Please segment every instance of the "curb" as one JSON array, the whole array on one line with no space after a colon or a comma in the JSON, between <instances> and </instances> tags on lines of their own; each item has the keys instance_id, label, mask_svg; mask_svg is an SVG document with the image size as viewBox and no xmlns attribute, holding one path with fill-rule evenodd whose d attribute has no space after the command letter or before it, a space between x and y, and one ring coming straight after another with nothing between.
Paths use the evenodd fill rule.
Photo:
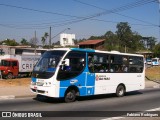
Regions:
<instances>
[{"instance_id":1,"label":"curb","mask_svg":"<svg viewBox=\"0 0 160 120\"><path fill-rule=\"evenodd\" d=\"M7 96L0 96L0 100L13 99L15 99L15 96L13 95L9 95Z\"/></svg>"},{"instance_id":2,"label":"curb","mask_svg":"<svg viewBox=\"0 0 160 120\"><path fill-rule=\"evenodd\" d=\"M36 95L22 95L20 96L15 96L15 98L23 98L32 97L36 97Z\"/></svg>"},{"instance_id":3,"label":"curb","mask_svg":"<svg viewBox=\"0 0 160 120\"><path fill-rule=\"evenodd\" d=\"M36 95L25 95L17 96L13 95L10 95L6 96L0 96L0 100L15 99L18 98L23 98L32 97L36 97Z\"/></svg>"},{"instance_id":4,"label":"curb","mask_svg":"<svg viewBox=\"0 0 160 120\"><path fill-rule=\"evenodd\" d=\"M160 88L160 84L158 85L154 85L153 88Z\"/></svg>"}]
</instances>

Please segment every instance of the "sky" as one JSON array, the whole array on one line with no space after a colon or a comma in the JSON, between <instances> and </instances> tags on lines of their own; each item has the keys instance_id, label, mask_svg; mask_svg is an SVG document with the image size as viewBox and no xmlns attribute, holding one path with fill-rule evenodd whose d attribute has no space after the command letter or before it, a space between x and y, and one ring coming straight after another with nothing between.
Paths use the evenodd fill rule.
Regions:
<instances>
[{"instance_id":1,"label":"sky","mask_svg":"<svg viewBox=\"0 0 160 120\"><path fill-rule=\"evenodd\" d=\"M0 41L8 39L14 39L19 42L24 38L29 41L34 35L36 30L36 36L39 40L39 44L41 44L41 38L45 32L49 32L51 26L51 31L52 43L59 41L59 33L63 32L76 35L76 39L81 39L85 38L87 39L91 36L97 36L104 35L108 31L114 32L117 30L116 25L120 22L128 22L133 32L136 32L145 37L155 37L159 43L160 41L160 18L159 5L158 0L0 0Z\"/></svg>"}]
</instances>

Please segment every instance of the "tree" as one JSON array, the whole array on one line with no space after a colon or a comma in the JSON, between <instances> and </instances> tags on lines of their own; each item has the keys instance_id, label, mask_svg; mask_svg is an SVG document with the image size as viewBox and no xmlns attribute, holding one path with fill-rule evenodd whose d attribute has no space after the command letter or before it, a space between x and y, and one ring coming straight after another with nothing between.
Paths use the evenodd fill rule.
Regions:
<instances>
[{"instance_id":1,"label":"tree","mask_svg":"<svg viewBox=\"0 0 160 120\"><path fill-rule=\"evenodd\" d=\"M119 51L124 52L132 52L132 53L142 49L144 49L144 45L140 42L142 37L141 35L140 35L136 32L132 32L131 28L128 24L127 22L121 22L117 24L117 32L116 30L118 41Z\"/></svg>"},{"instance_id":2,"label":"tree","mask_svg":"<svg viewBox=\"0 0 160 120\"><path fill-rule=\"evenodd\" d=\"M17 40L11 39L13 40L9 39L8 39L1 41L0 45L1 44L4 44L5 42L5 45L12 46L16 46L20 44L15 41Z\"/></svg>"},{"instance_id":3,"label":"tree","mask_svg":"<svg viewBox=\"0 0 160 120\"><path fill-rule=\"evenodd\" d=\"M29 45L29 44L25 38L22 38L21 42L19 42L23 45Z\"/></svg>"},{"instance_id":4,"label":"tree","mask_svg":"<svg viewBox=\"0 0 160 120\"><path fill-rule=\"evenodd\" d=\"M160 57L160 43L156 44L158 45L155 45L153 50L155 58L156 57Z\"/></svg>"},{"instance_id":5,"label":"tree","mask_svg":"<svg viewBox=\"0 0 160 120\"><path fill-rule=\"evenodd\" d=\"M125 47L126 49L126 45L127 47L129 43L130 45L130 41L129 41L132 36L132 33L131 28L128 24L128 22L122 22L118 23L116 27L117 27L117 31L116 31L118 39L118 44L120 52L121 50L122 52Z\"/></svg>"},{"instance_id":6,"label":"tree","mask_svg":"<svg viewBox=\"0 0 160 120\"><path fill-rule=\"evenodd\" d=\"M87 39L91 40L100 39L104 39L104 36L91 36L91 37Z\"/></svg>"},{"instance_id":7,"label":"tree","mask_svg":"<svg viewBox=\"0 0 160 120\"><path fill-rule=\"evenodd\" d=\"M138 51L144 49L144 45L140 42L142 37L142 36L137 33L137 32L133 32L135 33L132 33L132 35L129 40L128 42L129 42L126 47L127 47L128 51L128 52L132 52L133 53Z\"/></svg>"},{"instance_id":8,"label":"tree","mask_svg":"<svg viewBox=\"0 0 160 120\"><path fill-rule=\"evenodd\" d=\"M150 50L152 51L156 43L156 38L154 37L149 37L148 42L149 47L150 45Z\"/></svg>"},{"instance_id":9,"label":"tree","mask_svg":"<svg viewBox=\"0 0 160 120\"><path fill-rule=\"evenodd\" d=\"M118 50L117 36L117 35L112 32L113 31L108 31L104 34L105 40L105 46L106 50L110 51L113 50Z\"/></svg>"},{"instance_id":10,"label":"tree","mask_svg":"<svg viewBox=\"0 0 160 120\"><path fill-rule=\"evenodd\" d=\"M45 43L46 40L44 36L42 38L41 36L41 41L44 47Z\"/></svg>"},{"instance_id":11,"label":"tree","mask_svg":"<svg viewBox=\"0 0 160 120\"><path fill-rule=\"evenodd\" d=\"M48 38L49 34L46 32L45 32L43 37L41 37L41 41L43 45L44 46L45 46L46 40Z\"/></svg>"},{"instance_id":12,"label":"tree","mask_svg":"<svg viewBox=\"0 0 160 120\"><path fill-rule=\"evenodd\" d=\"M30 39L30 41L31 47L37 48L36 47L38 43L38 39L34 37Z\"/></svg>"}]
</instances>

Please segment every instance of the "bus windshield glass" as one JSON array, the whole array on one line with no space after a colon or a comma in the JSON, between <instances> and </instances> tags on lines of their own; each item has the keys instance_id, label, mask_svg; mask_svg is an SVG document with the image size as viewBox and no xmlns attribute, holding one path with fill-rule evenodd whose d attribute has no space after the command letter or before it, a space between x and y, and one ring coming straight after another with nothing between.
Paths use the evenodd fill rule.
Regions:
<instances>
[{"instance_id":1,"label":"bus windshield glass","mask_svg":"<svg viewBox=\"0 0 160 120\"><path fill-rule=\"evenodd\" d=\"M45 52L41 58L35 66L33 72L50 72L54 73L59 62L63 56L66 52L66 51L55 50L53 51L49 51Z\"/></svg>"}]
</instances>

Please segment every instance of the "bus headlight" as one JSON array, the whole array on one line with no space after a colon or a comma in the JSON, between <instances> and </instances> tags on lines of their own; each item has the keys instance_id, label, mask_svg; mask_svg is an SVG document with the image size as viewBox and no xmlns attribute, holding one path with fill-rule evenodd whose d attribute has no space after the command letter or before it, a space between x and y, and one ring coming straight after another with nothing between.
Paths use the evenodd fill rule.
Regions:
<instances>
[{"instance_id":1,"label":"bus headlight","mask_svg":"<svg viewBox=\"0 0 160 120\"><path fill-rule=\"evenodd\" d=\"M37 82L37 84L36 82L37 86L43 86L45 84L42 82Z\"/></svg>"},{"instance_id":2,"label":"bus headlight","mask_svg":"<svg viewBox=\"0 0 160 120\"><path fill-rule=\"evenodd\" d=\"M44 85L42 86L49 86L47 87L51 86L51 82L44 82Z\"/></svg>"},{"instance_id":3,"label":"bus headlight","mask_svg":"<svg viewBox=\"0 0 160 120\"><path fill-rule=\"evenodd\" d=\"M35 85L39 86L50 87L51 86L51 82L46 82L42 81L44 82L40 81L35 83L37 84ZM33 82L32 85L34 84Z\"/></svg>"},{"instance_id":4,"label":"bus headlight","mask_svg":"<svg viewBox=\"0 0 160 120\"><path fill-rule=\"evenodd\" d=\"M31 85L36 85L36 82L31 82Z\"/></svg>"}]
</instances>

